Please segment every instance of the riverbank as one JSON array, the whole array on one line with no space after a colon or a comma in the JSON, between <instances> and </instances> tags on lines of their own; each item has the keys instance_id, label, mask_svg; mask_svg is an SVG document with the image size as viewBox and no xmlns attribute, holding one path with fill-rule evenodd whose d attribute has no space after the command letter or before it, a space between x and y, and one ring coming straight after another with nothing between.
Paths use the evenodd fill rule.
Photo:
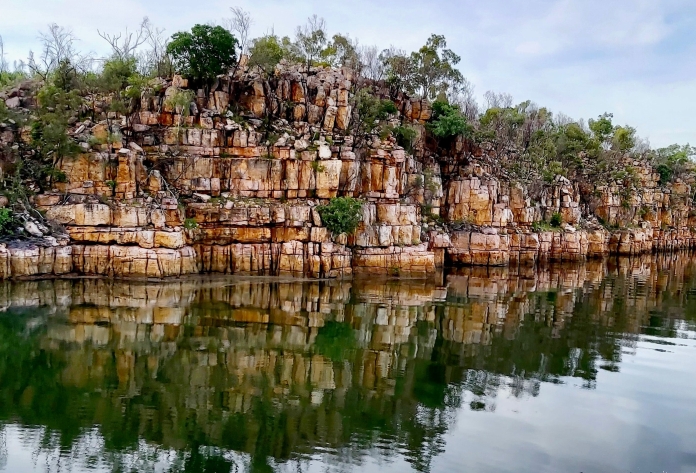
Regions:
<instances>
[{"instance_id":1,"label":"riverbank","mask_svg":"<svg viewBox=\"0 0 696 473\"><path fill-rule=\"evenodd\" d=\"M598 157L579 151L572 171L519 173L527 157L489 142L459 136L433 142L433 110L430 102L405 95L391 96L383 83L362 83L350 70L279 65L273 78L262 79L251 70L219 77L211 88L196 89L180 76L158 82L157 88L143 90L140 102L127 113L107 112L101 100L84 101L83 106L94 117L73 123L67 133L81 151L56 162L57 179L29 199L42 218L25 222L20 230L39 243L0 245L0 278L71 274L134 278L163 278L208 273L273 275L316 278L347 278L355 274L427 276L448 265L532 265L547 261L578 261L612 255L634 255L694 248L696 241L696 208L693 197L693 172L671 173L668 180L649 155L607 149ZM340 234L324 221L320 210L340 197L356 199L361 209L356 227ZM368 89L378 103L394 105L381 128L365 131L353 100ZM35 104L30 86L12 92L13 111L29 114ZM2 144L21 143L24 129L3 122ZM171 105L169 98L180 95L192 98L186 114ZM406 128L413 135L408 143L399 138Z\"/></svg>"}]
</instances>

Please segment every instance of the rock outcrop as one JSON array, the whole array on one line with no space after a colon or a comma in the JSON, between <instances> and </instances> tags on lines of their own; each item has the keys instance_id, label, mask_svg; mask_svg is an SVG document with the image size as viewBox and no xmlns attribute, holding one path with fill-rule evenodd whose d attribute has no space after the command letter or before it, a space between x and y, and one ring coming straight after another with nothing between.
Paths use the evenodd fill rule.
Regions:
<instances>
[{"instance_id":1,"label":"rock outcrop","mask_svg":"<svg viewBox=\"0 0 696 473\"><path fill-rule=\"evenodd\" d=\"M55 246L9 245L0 249L0 277L71 273L123 277L162 277L201 273L290 275L314 277L345 277L357 273L393 275L431 273L445 264L478 265L532 264L546 260L573 261L611 254L629 255L693 247L696 240L692 183L680 182L660 186L658 175L647 162L634 162L640 191L625 197L621 185L596 185L589 189L559 176L552 182L530 188L496 171L494 155L458 140L450 156L438 157L426 149L424 124L433 114L428 102L399 96L393 123L408 123L419 132L409 152L392 137L372 135L357 127L352 97L356 80L351 71L314 68L310 72L286 65L269 81L251 73L219 78L209 90L197 89L189 110L177 112L166 100L188 86L179 76L143 93L136 112L125 117L110 112L107 120L77 122L71 133L84 152L59 164L67 179L54 185L54 191L36 195L34 203L48 218L63 225L70 239ZM334 235L323 225L317 207L338 196L351 196L363 199L363 218L354 235ZM31 97L23 91L6 100L8 107L32 107ZM2 123L1 139L8 142L16 131ZM561 226L539 225L558 214ZM103 142L106 136L121 135L122 140Z\"/></svg>"}]
</instances>

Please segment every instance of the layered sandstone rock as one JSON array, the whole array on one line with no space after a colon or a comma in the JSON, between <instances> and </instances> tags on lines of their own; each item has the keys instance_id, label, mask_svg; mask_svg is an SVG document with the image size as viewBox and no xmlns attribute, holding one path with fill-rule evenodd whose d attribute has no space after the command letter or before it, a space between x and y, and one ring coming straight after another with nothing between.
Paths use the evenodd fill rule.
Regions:
<instances>
[{"instance_id":1,"label":"layered sandstone rock","mask_svg":"<svg viewBox=\"0 0 696 473\"><path fill-rule=\"evenodd\" d=\"M50 192L35 196L35 204L52 220L65 226L70 241L65 246L0 249L0 277L73 273L118 276L163 277L203 272L342 277L354 274L429 274L447 262L464 265L533 264L542 261L574 261L611 254L636 254L693 247L696 243L696 214L691 183L659 184L659 176L647 162L631 162L640 190L629 195L619 181L609 185L572 182L560 176L548 182L525 184L511 180L496 164L497 157L490 149L474 149L459 138L448 151L428 149L424 124L433 116L429 102L400 95L395 100L399 112L389 119L392 126L404 124L414 128L416 137L407 151L393 138L356 132L353 91L356 79L351 71L283 65L270 83L252 72L219 78L210 90L195 90L190 114L178 115L165 100L190 84L179 76L162 83L162 92L144 91L137 112L128 118L116 115L110 121L77 123L72 133L84 152L61 160L60 167L67 177ZM331 235L316 210L336 196L356 196L364 201L362 221L353 235ZM110 133L124 135L123 142L101 144ZM24 94L17 105L31 106L30 98ZM8 142L12 130L3 130L0 139ZM559 219L562 225L549 229L548 221ZM374 94L387 97L377 83Z\"/></svg>"}]
</instances>

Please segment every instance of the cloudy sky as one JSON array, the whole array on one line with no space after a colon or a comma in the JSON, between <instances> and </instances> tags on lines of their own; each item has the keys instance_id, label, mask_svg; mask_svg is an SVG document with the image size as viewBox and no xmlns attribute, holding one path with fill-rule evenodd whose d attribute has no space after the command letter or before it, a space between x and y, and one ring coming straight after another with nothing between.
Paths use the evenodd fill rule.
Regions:
<instances>
[{"instance_id":1,"label":"cloudy sky","mask_svg":"<svg viewBox=\"0 0 696 473\"><path fill-rule=\"evenodd\" d=\"M293 35L296 26L315 13L325 18L330 33L348 33L362 44L393 45L410 51L419 48L431 33L445 34L449 47L463 57L459 68L473 84L479 98L488 90L510 93L516 101L529 100L575 118L592 118L606 111L614 113L616 123L633 125L654 146L665 146L672 143L696 142L696 0L401 0L299 1L277 0L203 0L0 0L0 36L4 38L6 58L12 60L26 57L29 49L39 50L38 32L53 22L72 29L81 42L81 48L100 54L108 50L96 30L117 32L137 25L144 15L171 34L197 23L218 22L229 15L229 6L239 6L250 12L254 20L252 37L272 30L281 35Z\"/></svg>"}]
</instances>

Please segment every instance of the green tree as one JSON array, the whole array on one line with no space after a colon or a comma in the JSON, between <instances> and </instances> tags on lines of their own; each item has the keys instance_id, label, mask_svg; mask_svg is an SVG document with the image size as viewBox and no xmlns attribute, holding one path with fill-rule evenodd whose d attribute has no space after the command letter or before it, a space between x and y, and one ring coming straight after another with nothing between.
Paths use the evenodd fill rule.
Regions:
<instances>
[{"instance_id":1,"label":"green tree","mask_svg":"<svg viewBox=\"0 0 696 473\"><path fill-rule=\"evenodd\" d=\"M334 235L345 233L351 234L355 231L362 217L362 201L351 197L338 197L330 200L329 204L317 207L323 223Z\"/></svg>"},{"instance_id":2,"label":"green tree","mask_svg":"<svg viewBox=\"0 0 696 473\"><path fill-rule=\"evenodd\" d=\"M359 66L359 60L357 51L353 41L349 37L338 34L333 36L332 40L321 53L320 56L323 62L330 67L339 67L343 66L355 69Z\"/></svg>"},{"instance_id":3,"label":"green tree","mask_svg":"<svg viewBox=\"0 0 696 473\"><path fill-rule=\"evenodd\" d=\"M384 68L384 73L386 77L386 82L389 87L391 97L395 97L401 92L411 90L414 71L414 66L409 56L404 51L393 48L384 50L380 53L379 58Z\"/></svg>"},{"instance_id":4,"label":"green tree","mask_svg":"<svg viewBox=\"0 0 696 473\"><path fill-rule=\"evenodd\" d=\"M414 72L412 88L417 93L424 98L432 100L441 94L445 94L452 86L463 82L463 76L455 67L460 61L460 57L451 50L446 48L447 43L444 36L433 34L418 51L411 54Z\"/></svg>"},{"instance_id":5,"label":"green tree","mask_svg":"<svg viewBox=\"0 0 696 473\"><path fill-rule=\"evenodd\" d=\"M129 84L131 78L137 75L137 60L133 57L125 59L114 56L105 62L102 70L101 77L102 86L105 91L112 92L118 92L125 89Z\"/></svg>"},{"instance_id":6,"label":"green tree","mask_svg":"<svg viewBox=\"0 0 696 473\"><path fill-rule=\"evenodd\" d=\"M210 81L220 74L227 72L237 63L236 48L237 40L230 32L220 26L201 25L197 23L190 32L181 32L175 33L167 47L167 52L171 57L176 70L188 77L205 81Z\"/></svg>"},{"instance_id":7,"label":"green tree","mask_svg":"<svg viewBox=\"0 0 696 473\"><path fill-rule=\"evenodd\" d=\"M283 42L276 35L267 35L253 40L249 51L250 55L249 64L250 67L259 67L266 75L270 76L274 74L275 68L286 55L286 50L283 46ZM290 42L288 38L285 38L286 42Z\"/></svg>"},{"instance_id":8,"label":"green tree","mask_svg":"<svg viewBox=\"0 0 696 473\"><path fill-rule=\"evenodd\" d=\"M296 36L294 44L295 54L302 58L307 68L313 65L317 60L321 58L322 53L327 46L328 41L325 29L326 27L324 19L315 15L309 17L305 25L298 27L296 31Z\"/></svg>"},{"instance_id":9,"label":"green tree","mask_svg":"<svg viewBox=\"0 0 696 473\"><path fill-rule=\"evenodd\" d=\"M635 135L636 130L633 127L627 126L624 127L618 126L614 130L612 140L612 147L617 150L622 152L626 152L634 148L636 140Z\"/></svg>"},{"instance_id":10,"label":"green tree","mask_svg":"<svg viewBox=\"0 0 696 473\"><path fill-rule=\"evenodd\" d=\"M433 100L456 88L464 82L463 74L454 67L460 62L460 57L447 47L445 36L432 34L423 47L407 56L403 52L392 49L383 51L381 57L387 73L387 81L392 89L396 89L428 99Z\"/></svg>"},{"instance_id":11,"label":"green tree","mask_svg":"<svg viewBox=\"0 0 696 473\"><path fill-rule=\"evenodd\" d=\"M37 97L39 106L37 111L36 118L31 125L32 146L35 152L32 160L23 160L22 166L27 174L27 178L37 179L40 185L48 177L49 184L57 176L55 170L57 165L64 157L74 155L78 150L77 143L68 135L69 121L78 115L82 101L76 91L66 91L54 85L47 85L40 90Z\"/></svg>"},{"instance_id":12,"label":"green tree","mask_svg":"<svg viewBox=\"0 0 696 473\"><path fill-rule=\"evenodd\" d=\"M392 114L398 112L396 105L391 100L376 98L369 89L365 88L359 90L355 96L354 103L357 116L356 125L360 133L372 133L381 121L382 122Z\"/></svg>"},{"instance_id":13,"label":"green tree","mask_svg":"<svg viewBox=\"0 0 696 473\"><path fill-rule=\"evenodd\" d=\"M442 101L435 101L433 104L433 120L426 125L427 129L433 133L437 138L444 140L448 140L460 135L466 136L470 135L471 129L458 107L450 105L446 102Z\"/></svg>"},{"instance_id":14,"label":"green tree","mask_svg":"<svg viewBox=\"0 0 696 473\"><path fill-rule=\"evenodd\" d=\"M612 123L613 114L609 113L604 113L595 120L591 119L588 121L589 127L595 137L599 142L601 144L607 143L613 135L614 127Z\"/></svg>"},{"instance_id":15,"label":"green tree","mask_svg":"<svg viewBox=\"0 0 696 473\"><path fill-rule=\"evenodd\" d=\"M696 158L696 147L688 145L682 145L674 144L667 147L655 150L653 160L653 165L660 176L659 182L663 185L672 181L675 177L680 177L687 171L694 168L694 161Z\"/></svg>"}]
</instances>

